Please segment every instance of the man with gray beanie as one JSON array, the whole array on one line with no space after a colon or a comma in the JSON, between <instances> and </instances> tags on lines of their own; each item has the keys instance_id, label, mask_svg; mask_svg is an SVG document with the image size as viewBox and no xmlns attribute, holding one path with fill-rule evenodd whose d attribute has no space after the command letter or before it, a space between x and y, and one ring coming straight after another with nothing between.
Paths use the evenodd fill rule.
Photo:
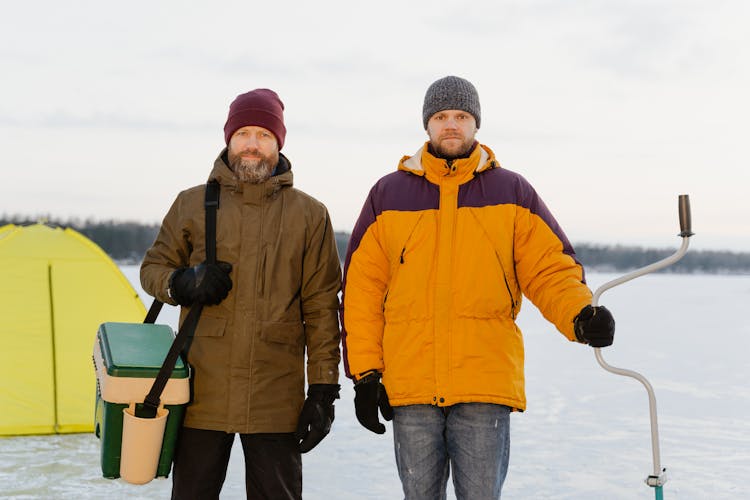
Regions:
<instances>
[{"instance_id":1,"label":"man with gray beanie","mask_svg":"<svg viewBox=\"0 0 750 500\"><path fill-rule=\"evenodd\" d=\"M235 434L239 432L245 458L246 497L256 499L300 499L302 494L302 454L312 449L329 433L334 417L334 400L339 397L338 366L340 360L338 312L341 272L332 225L325 205L292 187L291 162L280 152L286 136L281 99L270 89L258 89L239 95L230 106L224 130L226 146L218 155L207 181L218 188L218 208L216 212L216 262L207 261L205 204L207 184L181 191L167 213L153 246L147 251L141 269L142 288L162 302L181 306L181 323L195 304L204 306L186 358L191 368L191 398L175 448L172 499L218 499L226 473ZM305 399L305 377L309 386Z\"/></svg>"},{"instance_id":2,"label":"man with gray beanie","mask_svg":"<svg viewBox=\"0 0 750 500\"><path fill-rule=\"evenodd\" d=\"M393 422L397 466L406 500L444 499L450 470L457 499L499 499L509 460L509 413L525 410L523 337L515 321L526 295L568 340L597 347L609 346L613 342L614 320L606 307L591 307L592 293L585 283L584 272L565 234L532 186L520 175L501 167L492 150L474 139L482 120L477 89L466 79L449 76L435 81L426 92L421 119L429 139L414 155L403 156L396 171L380 179L371 190L352 233L346 257L341 314L344 364L348 376L354 380L356 417L365 428L380 435L386 431L377 414Z\"/></svg>"}]
</instances>

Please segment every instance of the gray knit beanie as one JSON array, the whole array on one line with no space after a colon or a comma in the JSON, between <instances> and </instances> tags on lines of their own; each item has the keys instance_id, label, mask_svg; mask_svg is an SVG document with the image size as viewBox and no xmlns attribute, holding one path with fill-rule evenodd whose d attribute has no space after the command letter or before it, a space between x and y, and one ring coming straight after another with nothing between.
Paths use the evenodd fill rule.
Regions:
<instances>
[{"instance_id":1,"label":"gray knit beanie","mask_svg":"<svg viewBox=\"0 0 750 500\"><path fill-rule=\"evenodd\" d=\"M429 119L436 113L440 111L453 109L465 111L475 117L477 129L480 127L481 117L481 112L479 98L476 89L471 82L462 78L455 76L447 76L432 83L425 94L423 109L423 125L426 130Z\"/></svg>"}]
</instances>

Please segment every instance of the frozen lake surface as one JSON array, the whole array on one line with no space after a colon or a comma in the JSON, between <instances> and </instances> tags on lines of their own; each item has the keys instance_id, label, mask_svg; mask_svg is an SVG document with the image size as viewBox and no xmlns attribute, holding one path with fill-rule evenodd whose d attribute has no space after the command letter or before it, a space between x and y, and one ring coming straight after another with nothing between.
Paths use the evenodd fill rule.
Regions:
<instances>
[{"instance_id":1,"label":"frozen lake surface","mask_svg":"<svg viewBox=\"0 0 750 500\"><path fill-rule=\"evenodd\" d=\"M750 498L750 321L745 317L750 299L750 276L678 275L659 274L643 277L606 292L600 302L612 310L618 323L615 345L602 351L608 363L640 372L649 379L657 395L662 464L670 477L664 488L664 498L695 499ZM637 381L605 372L598 366L591 348L569 343L526 300L519 320L526 342L527 412L511 416L511 460L502 498L589 499L653 499L653 490L643 483L652 469L648 402L645 389ZM155 480L143 487L101 478L98 439L92 434L0 438L0 497L26 499L169 499L170 480ZM360 428L353 413L353 391L348 380L342 380L343 390L332 432L317 448L304 456L304 498L312 500L403 499L394 463L391 426L383 437ZM235 445L222 499L245 498L242 451ZM137 266L122 266L125 274L148 305L151 299L139 288ZM166 306L158 322L176 326L177 310ZM594 289L616 275L589 273L589 285Z\"/></svg>"}]
</instances>

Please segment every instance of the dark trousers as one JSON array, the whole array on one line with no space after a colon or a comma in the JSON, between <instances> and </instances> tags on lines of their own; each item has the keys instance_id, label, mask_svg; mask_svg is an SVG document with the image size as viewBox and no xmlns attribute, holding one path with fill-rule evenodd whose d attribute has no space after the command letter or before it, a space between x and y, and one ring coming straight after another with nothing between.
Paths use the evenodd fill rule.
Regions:
<instances>
[{"instance_id":1,"label":"dark trousers","mask_svg":"<svg viewBox=\"0 0 750 500\"><path fill-rule=\"evenodd\" d=\"M236 436L232 433L196 429L183 427L180 431L174 454L172 500L217 500L225 479L233 441ZM293 433L275 433L273 434L240 434L245 460L245 475L247 499L279 500L283 499L302 500L302 468L301 455Z\"/></svg>"}]
</instances>

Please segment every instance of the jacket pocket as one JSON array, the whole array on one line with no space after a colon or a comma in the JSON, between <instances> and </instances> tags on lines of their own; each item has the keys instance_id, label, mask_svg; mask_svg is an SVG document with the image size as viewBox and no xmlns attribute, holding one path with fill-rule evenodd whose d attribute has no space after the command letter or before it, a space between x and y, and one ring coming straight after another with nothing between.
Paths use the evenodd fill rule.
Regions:
<instances>
[{"instance_id":1,"label":"jacket pocket","mask_svg":"<svg viewBox=\"0 0 750 500\"><path fill-rule=\"evenodd\" d=\"M285 347L294 352L303 350L305 343L304 328L301 322L261 322L260 327L261 327L260 338L265 342L278 345L280 347Z\"/></svg>"},{"instance_id":2,"label":"jacket pocket","mask_svg":"<svg viewBox=\"0 0 750 500\"><path fill-rule=\"evenodd\" d=\"M502 283L503 287L507 293L509 311L511 319L515 320L520 309L521 299L521 292L515 274L515 268L512 262L512 249L509 250L511 257L510 269L513 274L506 273L506 267L503 263L501 252L494 243L495 240L485 226L483 222L473 210L471 212L477 224L481 228L484 235L484 242L493 254L496 262L498 275L502 278ZM482 277L487 275L485 270L485 273L476 274L476 276ZM494 313L488 317L495 317ZM484 263L490 263L486 259ZM468 274L474 275L472 272ZM486 252L487 257L490 257Z\"/></svg>"},{"instance_id":3,"label":"jacket pocket","mask_svg":"<svg viewBox=\"0 0 750 500\"><path fill-rule=\"evenodd\" d=\"M396 288L398 281L398 277L402 270L405 266L407 259L411 262L412 259L406 254L412 250L415 233L425 213L420 213L420 214L416 221L412 226L408 234L401 247L398 257L394 259L391 265L391 275L385 292L381 302L382 310L385 314L389 296Z\"/></svg>"},{"instance_id":4,"label":"jacket pocket","mask_svg":"<svg viewBox=\"0 0 750 500\"><path fill-rule=\"evenodd\" d=\"M220 337L224 336L227 320L224 318L214 317L206 315L201 315L196 329L195 336L198 337Z\"/></svg>"}]
</instances>

